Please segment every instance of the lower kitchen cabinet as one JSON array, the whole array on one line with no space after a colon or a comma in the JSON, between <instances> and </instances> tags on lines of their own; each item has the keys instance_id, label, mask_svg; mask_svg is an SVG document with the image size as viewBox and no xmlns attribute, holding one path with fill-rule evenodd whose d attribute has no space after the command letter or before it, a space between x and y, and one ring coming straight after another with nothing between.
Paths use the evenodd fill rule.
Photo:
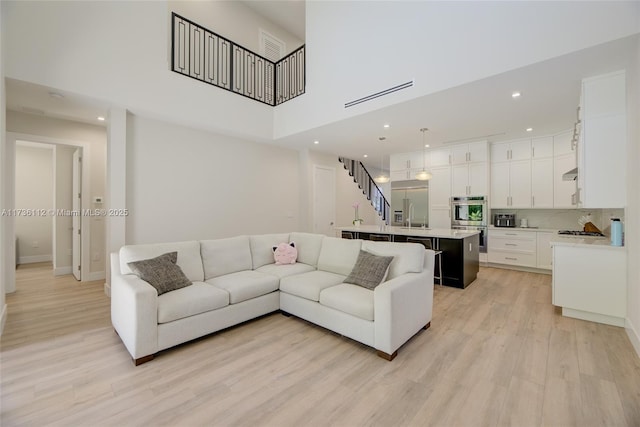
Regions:
<instances>
[{"instance_id":1,"label":"lower kitchen cabinet","mask_svg":"<svg viewBox=\"0 0 640 427\"><path fill-rule=\"evenodd\" d=\"M554 305L562 307L562 315L617 326L624 326L625 322L627 301L626 264L626 253L624 247L612 247L604 245L566 245L554 243L553 250L552 301Z\"/></svg>"},{"instance_id":2,"label":"lower kitchen cabinet","mask_svg":"<svg viewBox=\"0 0 640 427\"><path fill-rule=\"evenodd\" d=\"M524 231L517 231L508 229L504 230L498 230L492 229L488 231L488 261L492 263L537 268L536 255L537 249L536 232Z\"/></svg>"},{"instance_id":3,"label":"lower kitchen cabinet","mask_svg":"<svg viewBox=\"0 0 640 427\"><path fill-rule=\"evenodd\" d=\"M558 234L551 232L536 232L536 264L537 268L551 270L552 268L552 250L550 242Z\"/></svg>"}]
</instances>

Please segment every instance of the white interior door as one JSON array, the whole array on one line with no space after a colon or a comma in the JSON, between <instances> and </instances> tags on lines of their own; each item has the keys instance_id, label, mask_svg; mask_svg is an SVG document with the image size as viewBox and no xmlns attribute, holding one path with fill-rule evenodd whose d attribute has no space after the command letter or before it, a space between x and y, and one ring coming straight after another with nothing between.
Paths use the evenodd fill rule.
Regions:
<instances>
[{"instance_id":1,"label":"white interior door","mask_svg":"<svg viewBox=\"0 0 640 427\"><path fill-rule=\"evenodd\" d=\"M72 207L74 214L72 218L72 273L77 280L81 280L81 218L80 213L82 208L81 199L82 188L81 184L82 178L82 148L75 149L73 156L73 162Z\"/></svg>"},{"instance_id":2,"label":"white interior door","mask_svg":"<svg viewBox=\"0 0 640 427\"><path fill-rule=\"evenodd\" d=\"M313 198L313 212L314 216L313 221L313 232L335 237L335 232L334 228L335 222L335 168L323 166L314 165Z\"/></svg>"}]
</instances>

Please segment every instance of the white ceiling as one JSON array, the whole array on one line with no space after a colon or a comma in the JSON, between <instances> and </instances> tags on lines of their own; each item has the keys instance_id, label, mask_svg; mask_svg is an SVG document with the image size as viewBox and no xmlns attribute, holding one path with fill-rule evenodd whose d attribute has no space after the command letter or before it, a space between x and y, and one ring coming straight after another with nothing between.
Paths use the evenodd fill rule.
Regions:
<instances>
[{"instance_id":1,"label":"white ceiling","mask_svg":"<svg viewBox=\"0 0 640 427\"><path fill-rule=\"evenodd\" d=\"M305 40L305 26L306 20L305 9L305 0L244 0L241 2L256 12L303 41Z\"/></svg>"}]
</instances>

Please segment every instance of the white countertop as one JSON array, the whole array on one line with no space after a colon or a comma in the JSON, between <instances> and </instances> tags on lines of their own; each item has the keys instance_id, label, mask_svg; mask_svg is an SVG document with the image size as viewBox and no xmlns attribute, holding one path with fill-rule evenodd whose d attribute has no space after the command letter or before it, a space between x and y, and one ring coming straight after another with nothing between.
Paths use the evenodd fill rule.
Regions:
<instances>
[{"instance_id":1,"label":"white countertop","mask_svg":"<svg viewBox=\"0 0 640 427\"><path fill-rule=\"evenodd\" d=\"M496 227L492 225L488 226L489 231L490 230L508 230L518 231L541 232L552 232L556 233L560 230L558 229L541 228L533 227Z\"/></svg>"},{"instance_id":2,"label":"white countertop","mask_svg":"<svg viewBox=\"0 0 640 427\"><path fill-rule=\"evenodd\" d=\"M550 246L589 247L609 248L612 250L625 250L624 246L612 246L611 243L610 238L606 237L577 236L576 236L560 235L553 237L550 241Z\"/></svg>"},{"instance_id":3,"label":"white countertop","mask_svg":"<svg viewBox=\"0 0 640 427\"><path fill-rule=\"evenodd\" d=\"M360 227L350 226L340 227L336 227L336 230L344 231L396 235L424 237L445 238L454 239L461 239L478 234L479 234L479 231L472 231L448 229L441 228L435 229L424 229L417 227L408 228L393 226L388 226L383 229L376 225L361 225Z\"/></svg>"}]
</instances>

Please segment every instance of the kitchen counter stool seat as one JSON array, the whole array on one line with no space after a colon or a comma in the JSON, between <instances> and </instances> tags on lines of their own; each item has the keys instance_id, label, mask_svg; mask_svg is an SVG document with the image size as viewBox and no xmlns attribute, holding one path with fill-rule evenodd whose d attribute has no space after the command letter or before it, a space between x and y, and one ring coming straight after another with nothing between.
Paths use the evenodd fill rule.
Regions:
<instances>
[{"instance_id":1,"label":"kitchen counter stool seat","mask_svg":"<svg viewBox=\"0 0 640 427\"><path fill-rule=\"evenodd\" d=\"M433 249L432 238L416 237L407 237L407 242L416 243L422 244L426 249L434 250L435 254L436 261L438 265L438 275L436 275L434 270L434 279L438 279L438 283L443 286L442 261L442 251Z\"/></svg>"}]
</instances>

